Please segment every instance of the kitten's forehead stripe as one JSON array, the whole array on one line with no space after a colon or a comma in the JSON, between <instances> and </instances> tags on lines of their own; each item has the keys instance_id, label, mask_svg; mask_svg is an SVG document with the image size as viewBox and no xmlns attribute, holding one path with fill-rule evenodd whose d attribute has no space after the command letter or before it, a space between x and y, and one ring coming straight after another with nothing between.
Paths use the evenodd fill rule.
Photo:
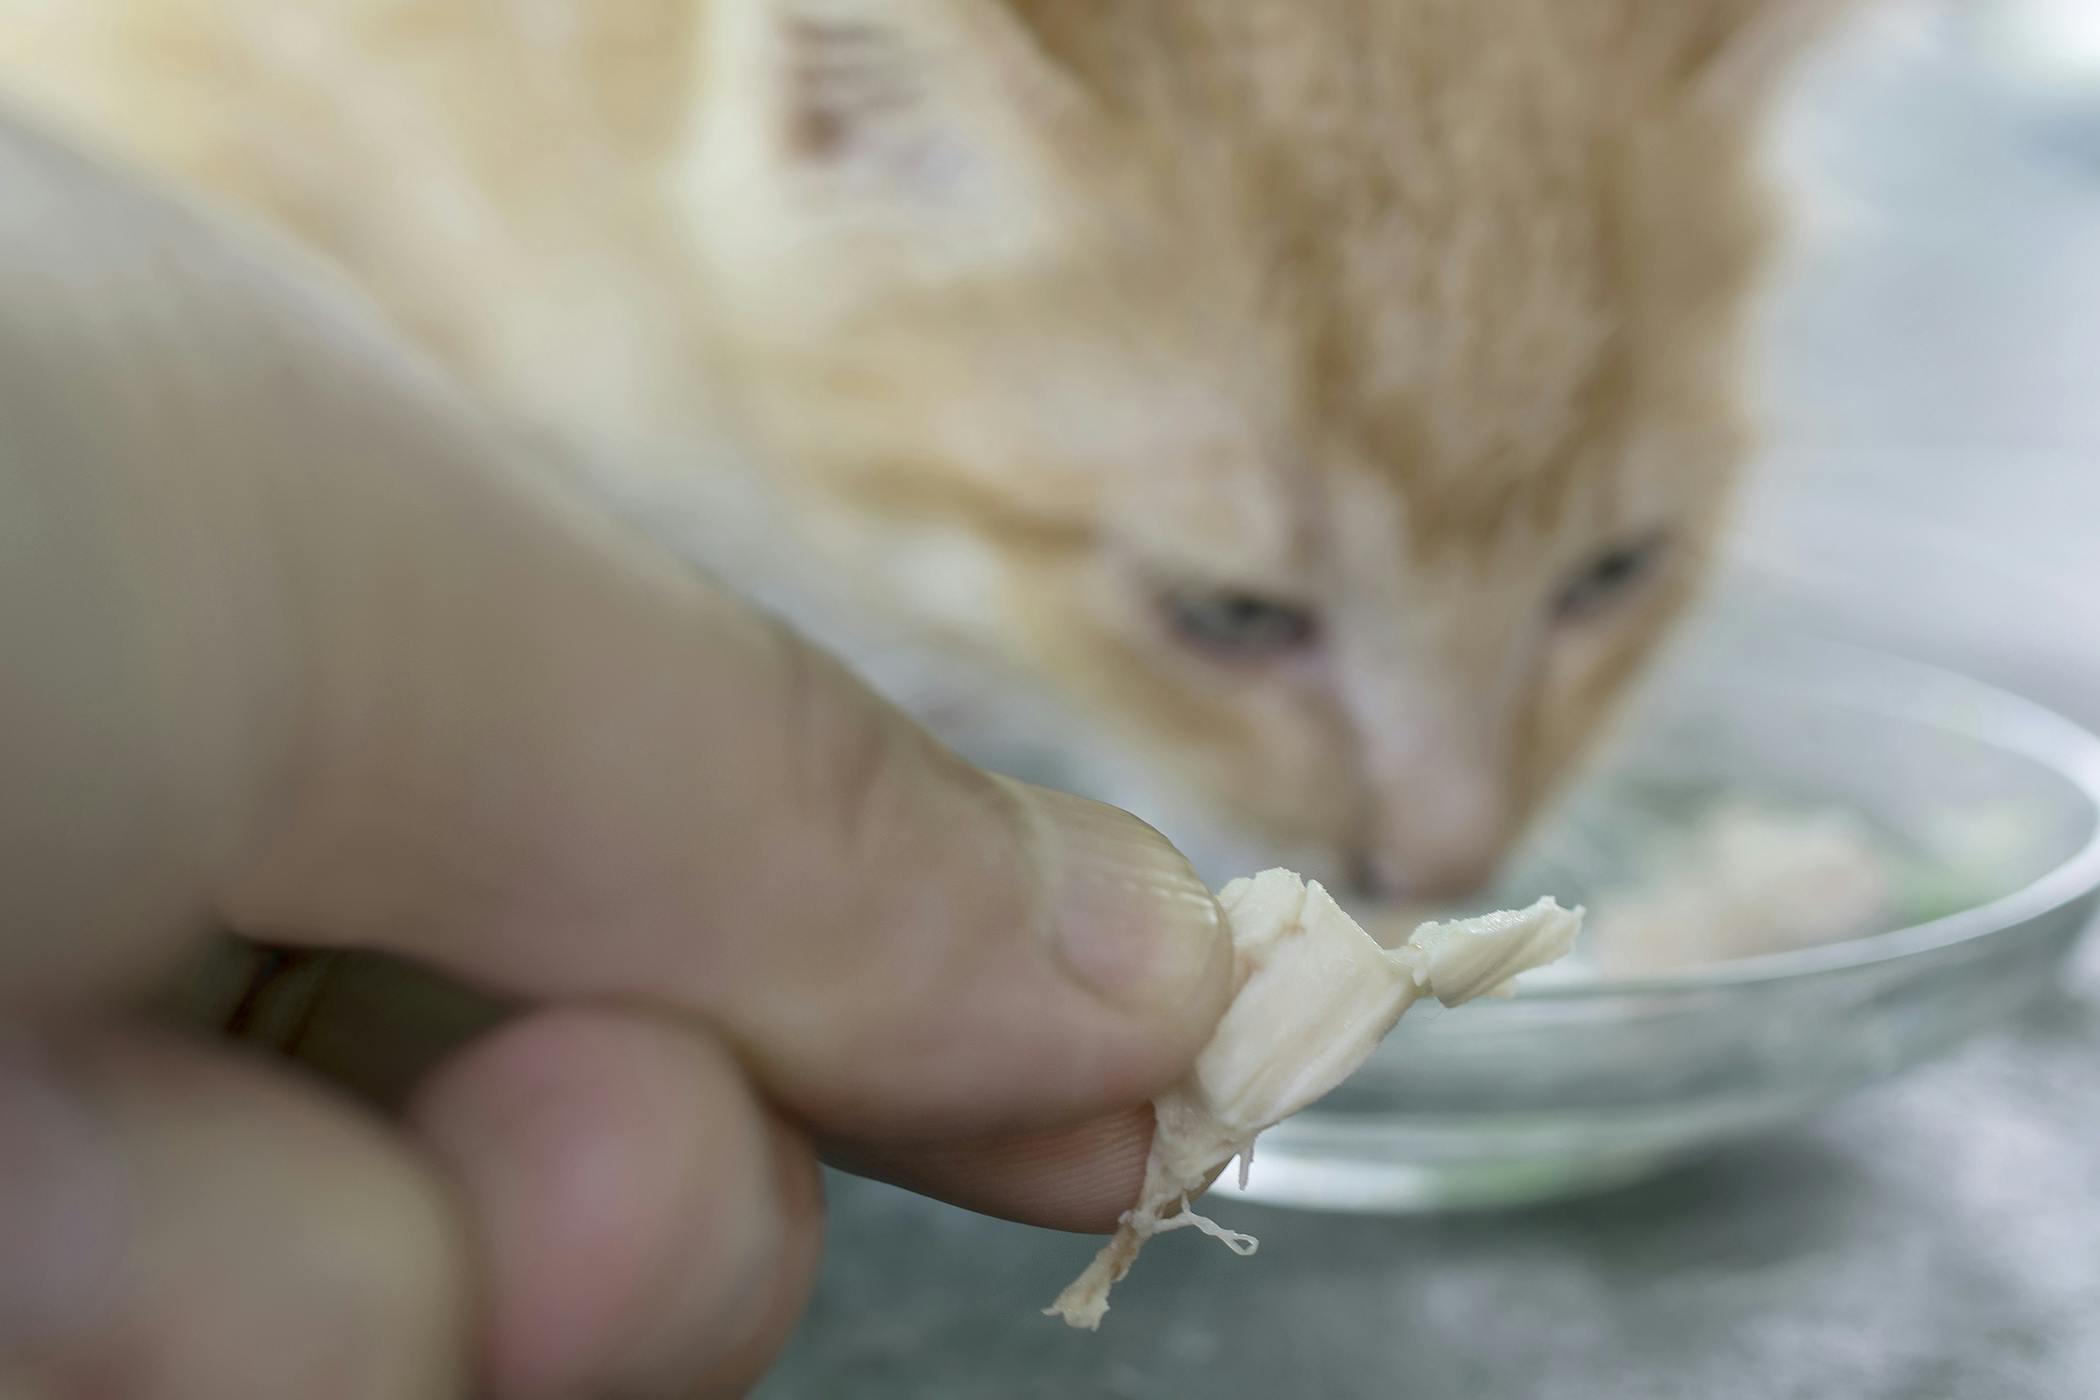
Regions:
<instances>
[{"instance_id":1,"label":"kitten's forehead stripe","mask_svg":"<svg viewBox=\"0 0 2100 1400\"><path fill-rule=\"evenodd\" d=\"M1075 71L1137 147L1172 151L1160 174L1185 219L1238 232L1258 315L1295 335L1301 435L1355 461L1382 468L1411 503L1407 535L1422 552L1470 548L1562 516L1582 492L1610 498L1652 360L1675 353L1665 342L1727 332L1727 326L1651 326L1659 296L1636 287L1661 236L1693 267L1676 278L1724 291L1737 283L1756 251L1733 235L1742 211L1704 189L1734 179L1738 154L1727 130L1668 173L1677 206L1658 212L1647 189L1646 133L1677 120L1668 45L1704 55L1715 23L1690 2L1659 7L1632 0L1235 0L1008 0L1053 57ZM1712 164L1703 178L1680 167Z\"/></svg>"}]
</instances>

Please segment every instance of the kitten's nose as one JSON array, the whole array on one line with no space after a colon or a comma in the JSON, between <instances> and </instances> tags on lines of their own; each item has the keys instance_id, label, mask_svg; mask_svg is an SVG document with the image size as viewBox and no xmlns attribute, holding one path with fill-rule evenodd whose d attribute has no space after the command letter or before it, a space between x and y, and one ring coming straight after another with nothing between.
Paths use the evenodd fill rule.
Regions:
<instances>
[{"instance_id":1,"label":"kitten's nose","mask_svg":"<svg viewBox=\"0 0 2100 1400\"><path fill-rule=\"evenodd\" d=\"M1507 837L1506 806L1484 785L1462 784L1441 793L1418 788L1395 799L1382 815L1368 844L1353 858L1350 872L1367 891L1389 899L1430 899L1463 895L1477 890L1494 875Z\"/></svg>"}]
</instances>

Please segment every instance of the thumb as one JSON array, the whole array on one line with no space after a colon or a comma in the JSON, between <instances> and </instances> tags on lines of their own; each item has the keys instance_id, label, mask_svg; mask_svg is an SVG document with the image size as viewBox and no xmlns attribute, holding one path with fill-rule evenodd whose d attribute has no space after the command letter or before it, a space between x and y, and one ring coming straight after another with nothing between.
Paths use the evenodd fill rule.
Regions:
<instances>
[{"instance_id":1,"label":"thumb","mask_svg":"<svg viewBox=\"0 0 2100 1400\"><path fill-rule=\"evenodd\" d=\"M830 660L559 494L365 310L164 205L45 151L37 169L51 184L33 271L9 287L34 310L52 383L23 401L50 424L39 472L104 488L73 525L81 536L121 535L138 576L118 580L128 610L104 641L134 648L160 746L179 752L207 725L216 751L249 747L211 770L248 778L183 787L154 830L217 832L192 860L200 896L241 931L287 942L389 950L511 998L612 1000L703 1019L727 1037L770 1094L826 1134L983 1132L1041 1124L1136 1101L1183 1069L1223 1007L1230 959L1216 906L1171 845L1124 813L988 776L950 754ZM245 626L214 599L257 600L269 625ZM36 872L45 881L97 868L86 858Z\"/></svg>"},{"instance_id":2,"label":"thumb","mask_svg":"<svg viewBox=\"0 0 2100 1400\"><path fill-rule=\"evenodd\" d=\"M308 697L292 784L221 902L237 927L281 939L385 949L521 998L609 1000L702 1017L737 1049L769 1095L829 1135L1035 1126L1140 1099L1179 1074L1222 1011L1231 956L1215 903L1179 854L1151 828L1117 810L983 774L947 751L825 655L627 540L526 491L434 405L360 386L353 421L326 422L310 440L379 444L378 461L418 467L415 490L372 490L373 471L318 474L313 522L278 587L310 622L312 670L286 689ZM355 560L384 547L392 568L375 580ZM336 407L337 377L315 409Z\"/></svg>"},{"instance_id":3,"label":"thumb","mask_svg":"<svg viewBox=\"0 0 2100 1400\"><path fill-rule=\"evenodd\" d=\"M582 589L566 588L517 608L509 595L431 633L422 663L374 659L355 740L317 738L307 786L229 901L241 926L283 938L389 950L517 998L613 1000L703 1018L730 1041L770 1095L831 1137L903 1137L1030 1128L1137 1101L1178 1075L1208 1035L1226 997L1230 955L1215 902L1169 843L1127 813L973 770L798 639L707 601L652 628L620 628L614 616L559 622Z\"/></svg>"}]
</instances>

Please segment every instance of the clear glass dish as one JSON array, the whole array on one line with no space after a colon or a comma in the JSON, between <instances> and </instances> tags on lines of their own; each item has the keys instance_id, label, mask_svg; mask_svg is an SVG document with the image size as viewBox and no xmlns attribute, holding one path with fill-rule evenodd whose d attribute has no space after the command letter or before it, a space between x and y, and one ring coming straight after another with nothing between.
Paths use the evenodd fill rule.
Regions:
<instances>
[{"instance_id":1,"label":"clear glass dish","mask_svg":"<svg viewBox=\"0 0 2100 1400\"><path fill-rule=\"evenodd\" d=\"M1324 1101L1260 1139L1248 1198L1306 1208L1380 1213L1500 1207L1572 1196L1644 1178L1688 1157L1798 1120L1858 1089L1929 1059L2014 1012L2054 981L2093 913L2100 884L2100 740L2057 714L1957 674L1838 644L1719 628L1690 643L1664 668L1629 715L1613 754L1516 860L1499 898L1585 900L1622 877L1630 845L1612 835L1677 821L1696 795L1751 795L1854 812L1928 867L1972 854L1952 847L1964 817L2011 812L1990 869L1942 916L1864 937L1656 976L1608 978L1576 971L1519 984L1515 996L1447 1013L1426 1006L1410 1016L1364 1069Z\"/></svg>"}]
</instances>

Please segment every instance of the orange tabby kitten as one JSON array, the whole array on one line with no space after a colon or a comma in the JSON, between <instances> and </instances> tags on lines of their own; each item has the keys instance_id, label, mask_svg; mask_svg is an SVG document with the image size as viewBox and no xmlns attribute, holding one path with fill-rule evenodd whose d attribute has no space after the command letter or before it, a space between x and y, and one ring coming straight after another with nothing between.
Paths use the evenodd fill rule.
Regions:
<instances>
[{"instance_id":1,"label":"orange tabby kitten","mask_svg":"<svg viewBox=\"0 0 2100 1400\"><path fill-rule=\"evenodd\" d=\"M1763 235L1749 156L1753 119L1810 3L1797 0L0 0L0 79L17 99L319 252L519 427L551 440L642 522L833 642L970 751L1131 805L1186 841L1210 832L1220 865L1248 865L1243 844L1397 891L1431 893L1479 879L1653 647L1702 567L1740 451L1732 362Z\"/></svg>"}]
</instances>

